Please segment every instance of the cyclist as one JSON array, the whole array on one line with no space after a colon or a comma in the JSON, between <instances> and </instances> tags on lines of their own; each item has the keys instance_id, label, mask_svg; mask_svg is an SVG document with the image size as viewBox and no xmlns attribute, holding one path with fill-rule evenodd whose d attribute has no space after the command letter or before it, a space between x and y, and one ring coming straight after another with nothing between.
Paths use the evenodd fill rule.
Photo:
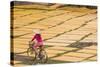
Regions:
<instances>
[{"instance_id":1,"label":"cyclist","mask_svg":"<svg viewBox=\"0 0 100 67\"><path fill-rule=\"evenodd\" d=\"M40 54L41 52L44 48L43 47L43 41L40 33L40 29L36 29L32 31L36 34L34 35L33 36L31 42L35 42L34 46L33 44L33 49L34 49L36 53L36 57L38 58L38 54L39 54L37 50L38 46L40 49Z\"/></svg>"}]
</instances>

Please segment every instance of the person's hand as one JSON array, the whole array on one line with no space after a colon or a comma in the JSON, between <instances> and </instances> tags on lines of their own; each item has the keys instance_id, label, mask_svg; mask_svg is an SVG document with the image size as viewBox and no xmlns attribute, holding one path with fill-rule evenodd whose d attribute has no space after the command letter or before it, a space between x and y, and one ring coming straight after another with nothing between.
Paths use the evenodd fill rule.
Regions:
<instances>
[{"instance_id":1,"label":"person's hand","mask_svg":"<svg viewBox=\"0 0 100 67\"><path fill-rule=\"evenodd\" d=\"M32 43L32 41L29 41L29 43Z\"/></svg>"}]
</instances>

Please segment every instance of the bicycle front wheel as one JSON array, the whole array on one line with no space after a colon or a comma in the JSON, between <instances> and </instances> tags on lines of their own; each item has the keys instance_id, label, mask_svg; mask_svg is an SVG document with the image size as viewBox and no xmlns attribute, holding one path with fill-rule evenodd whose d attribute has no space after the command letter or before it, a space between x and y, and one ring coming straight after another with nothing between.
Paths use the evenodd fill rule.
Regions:
<instances>
[{"instance_id":1,"label":"bicycle front wheel","mask_svg":"<svg viewBox=\"0 0 100 67\"><path fill-rule=\"evenodd\" d=\"M31 60L32 58L33 62L36 58L36 55L33 49L34 48L28 48L27 50L27 54Z\"/></svg>"}]
</instances>

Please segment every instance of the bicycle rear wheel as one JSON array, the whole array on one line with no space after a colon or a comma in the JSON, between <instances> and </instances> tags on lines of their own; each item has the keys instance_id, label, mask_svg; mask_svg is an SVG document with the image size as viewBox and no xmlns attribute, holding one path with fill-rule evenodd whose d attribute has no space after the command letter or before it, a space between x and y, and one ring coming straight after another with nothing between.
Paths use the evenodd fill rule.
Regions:
<instances>
[{"instance_id":1,"label":"bicycle rear wheel","mask_svg":"<svg viewBox=\"0 0 100 67\"><path fill-rule=\"evenodd\" d=\"M39 53L40 63L46 63L48 61L48 57L47 54L45 50L43 50Z\"/></svg>"},{"instance_id":2,"label":"bicycle rear wheel","mask_svg":"<svg viewBox=\"0 0 100 67\"><path fill-rule=\"evenodd\" d=\"M36 58L36 55L34 50L32 49L34 48L28 48L27 50L27 54L30 58L30 60L31 58L33 62Z\"/></svg>"}]
</instances>

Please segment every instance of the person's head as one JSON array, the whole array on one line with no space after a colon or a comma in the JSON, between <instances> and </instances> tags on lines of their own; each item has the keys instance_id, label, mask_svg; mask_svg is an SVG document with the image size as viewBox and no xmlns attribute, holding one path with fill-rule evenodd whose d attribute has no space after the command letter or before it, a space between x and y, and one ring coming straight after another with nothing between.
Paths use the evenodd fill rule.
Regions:
<instances>
[{"instance_id":1,"label":"person's head","mask_svg":"<svg viewBox=\"0 0 100 67\"><path fill-rule=\"evenodd\" d=\"M37 34L41 34L40 29L33 29L33 33Z\"/></svg>"}]
</instances>

